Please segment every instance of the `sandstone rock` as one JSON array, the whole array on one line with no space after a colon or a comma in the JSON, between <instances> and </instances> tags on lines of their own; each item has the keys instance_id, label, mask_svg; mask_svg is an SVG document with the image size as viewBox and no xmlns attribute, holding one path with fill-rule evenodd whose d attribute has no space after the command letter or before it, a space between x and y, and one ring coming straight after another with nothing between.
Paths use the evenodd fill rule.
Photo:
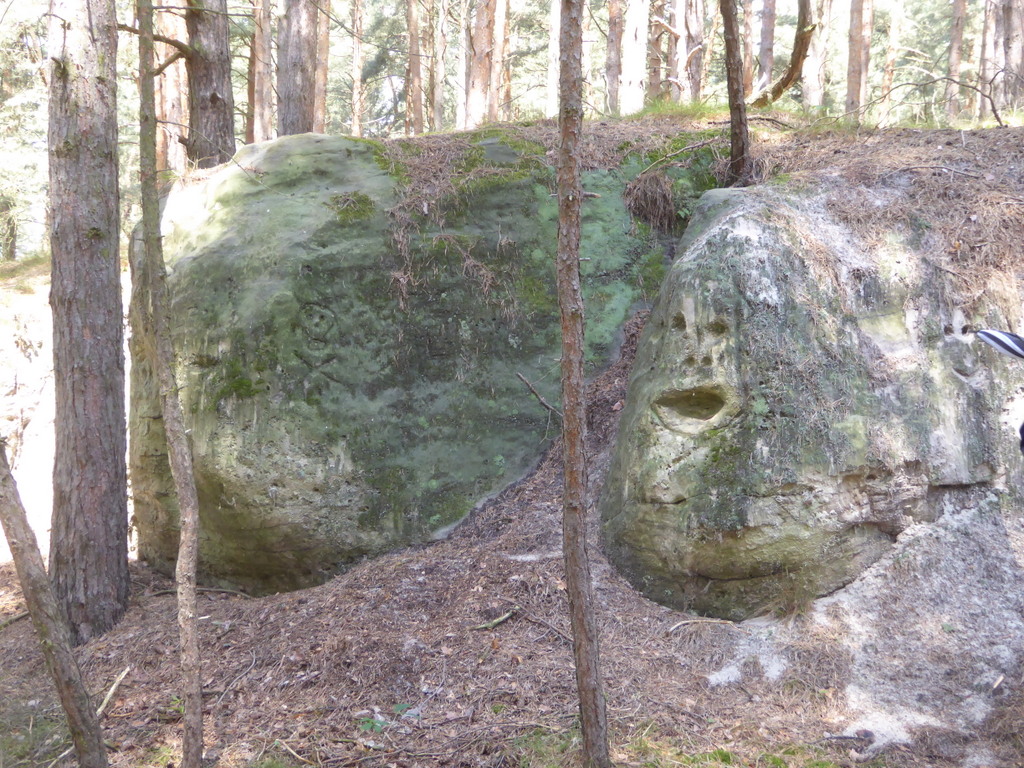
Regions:
<instances>
[{"instance_id":1,"label":"sandstone rock","mask_svg":"<svg viewBox=\"0 0 1024 768\"><path fill-rule=\"evenodd\" d=\"M163 227L182 400L193 446L201 509L201 576L263 591L294 588L320 581L356 559L443 534L479 500L524 472L558 426L516 376L522 372L550 402L557 402L559 338L553 259L557 213L550 170L536 154L491 135L479 140L472 161L489 172L446 199L429 201L441 206L441 217L395 217L399 182L375 142L305 134L247 147L229 164L174 191L166 204ZM662 262L631 235L619 178L596 171L585 182L600 198L588 199L584 214L584 276L590 313L589 356L597 364L609 353L628 309L639 299L638 279L652 258ZM167 571L177 552L177 526L144 318L145 294L133 301L131 464L140 556Z\"/></svg>"},{"instance_id":2,"label":"sandstone rock","mask_svg":"<svg viewBox=\"0 0 1024 768\"><path fill-rule=\"evenodd\" d=\"M1007 462L1020 463L1014 435L1022 409L1017 402L1006 424L999 423L1017 371L974 340L970 330L986 326L1015 328L1020 320L1021 297L1014 287L988 294L965 316L954 289L955 276L930 258L920 232L889 232L883 245L869 249L827 212L827 188L794 190L782 186L708 192L694 215L641 340L615 452L600 506L609 557L647 597L672 606L736 620L798 605L848 584L891 548L896 537L912 523L936 520L946 490L975 486L998 488Z\"/></svg>"}]
</instances>

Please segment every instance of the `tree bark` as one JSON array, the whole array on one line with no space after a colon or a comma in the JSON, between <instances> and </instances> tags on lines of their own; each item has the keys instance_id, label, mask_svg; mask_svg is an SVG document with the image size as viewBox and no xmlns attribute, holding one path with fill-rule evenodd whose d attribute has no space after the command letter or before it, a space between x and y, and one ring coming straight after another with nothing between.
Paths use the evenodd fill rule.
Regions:
<instances>
[{"instance_id":1,"label":"tree bark","mask_svg":"<svg viewBox=\"0 0 1024 768\"><path fill-rule=\"evenodd\" d=\"M758 63L759 61L759 73L755 91L762 91L768 88L771 82L774 64L775 26L776 18L776 0L763 0L761 20L761 31Z\"/></svg>"},{"instance_id":2,"label":"tree bark","mask_svg":"<svg viewBox=\"0 0 1024 768\"><path fill-rule=\"evenodd\" d=\"M1016 108L1020 106L1024 92L1024 0L1003 0L1003 65L1006 71L1004 78L1004 102L1007 107Z\"/></svg>"},{"instance_id":3,"label":"tree bark","mask_svg":"<svg viewBox=\"0 0 1024 768\"><path fill-rule=\"evenodd\" d=\"M684 25L684 35L686 56L685 61L685 81L688 85L685 95L691 101L695 102L700 100L702 96L702 78L704 66L705 50L705 0L686 0L684 13L682 17Z\"/></svg>"},{"instance_id":4,"label":"tree bark","mask_svg":"<svg viewBox=\"0 0 1024 768\"><path fill-rule=\"evenodd\" d=\"M622 49L624 29L624 20L622 0L608 0L608 25L606 63L605 70L606 98L606 111L611 115L616 116L620 114L620 105L619 96L622 74ZM561 4L561 0L551 0L555 3Z\"/></svg>"},{"instance_id":5,"label":"tree bark","mask_svg":"<svg viewBox=\"0 0 1024 768\"><path fill-rule=\"evenodd\" d=\"M422 71L420 44L419 1L415 0L406 0L407 18L408 54L406 93L407 105L406 114L407 134L416 135L422 134L424 129L423 106Z\"/></svg>"},{"instance_id":6,"label":"tree bark","mask_svg":"<svg viewBox=\"0 0 1024 768\"><path fill-rule=\"evenodd\" d=\"M663 66L665 54L663 48L665 32L663 24L653 23L649 19L647 54L647 68L645 102L652 103L660 98L664 81ZM665 13L664 0L654 0L653 14L652 18L663 19Z\"/></svg>"},{"instance_id":7,"label":"tree bark","mask_svg":"<svg viewBox=\"0 0 1024 768\"><path fill-rule=\"evenodd\" d=\"M362 40L363 32L363 15L362 0L352 0L351 16L352 26L352 44L353 48L351 73L352 85L351 110L351 120L350 131L352 136L358 137L362 135L362 123L361 116L363 104L362 72L363 68Z\"/></svg>"},{"instance_id":8,"label":"tree bark","mask_svg":"<svg viewBox=\"0 0 1024 768\"><path fill-rule=\"evenodd\" d=\"M153 77L152 0L140 0L136 8L139 23L140 155L140 177L144 258L141 278L148 281L150 304L150 325L155 339L157 371L161 394L163 421L167 439L170 465L178 499L180 522L180 542L176 569L184 718L182 768L200 768L203 754L203 725L199 636L196 603L196 575L198 544L198 502L190 452L173 368L174 358L171 340L160 229L160 205L155 171L156 149L156 126Z\"/></svg>"},{"instance_id":9,"label":"tree bark","mask_svg":"<svg viewBox=\"0 0 1024 768\"><path fill-rule=\"evenodd\" d=\"M727 86L730 109L730 126L731 146L728 179L729 184L743 183L747 180L749 164L749 133L745 107L743 87L743 65L741 49L739 21L737 17L736 0L719 0L722 19L726 62Z\"/></svg>"},{"instance_id":10,"label":"tree bark","mask_svg":"<svg viewBox=\"0 0 1024 768\"><path fill-rule=\"evenodd\" d=\"M767 91L754 101L753 106L758 108L766 106L779 98L794 84L800 80L801 75L815 29L811 21L811 0L798 0L798 12L797 29L791 58L786 71L780 79Z\"/></svg>"},{"instance_id":11,"label":"tree bark","mask_svg":"<svg viewBox=\"0 0 1024 768\"><path fill-rule=\"evenodd\" d=\"M754 73L753 12L753 0L741 0L742 6L742 60L744 97L750 96L753 90Z\"/></svg>"},{"instance_id":12,"label":"tree bark","mask_svg":"<svg viewBox=\"0 0 1024 768\"><path fill-rule=\"evenodd\" d=\"M254 0L254 24L253 57L254 61L253 74L253 140L259 142L274 139L274 106L271 15L272 7L272 0Z\"/></svg>"},{"instance_id":13,"label":"tree bark","mask_svg":"<svg viewBox=\"0 0 1024 768\"><path fill-rule=\"evenodd\" d=\"M162 174L161 179L166 183L166 177L180 175L185 171L187 164L186 141L189 120L188 111L188 76L186 63L183 56L165 68L156 82L156 115L158 124L157 145L157 170ZM162 11L155 13L155 24L157 35L176 40L187 40L188 34L184 16L187 0L161 0ZM158 60L164 62L179 53L177 49L164 43L155 43L155 49Z\"/></svg>"},{"instance_id":14,"label":"tree bark","mask_svg":"<svg viewBox=\"0 0 1024 768\"><path fill-rule=\"evenodd\" d=\"M947 74L950 79L946 84L945 91L946 111L949 118L954 119L959 115L961 107L960 100L960 88L958 84L961 78L963 35L966 16L966 0L953 0L950 30L950 46L948 60Z\"/></svg>"},{"instance_id":15,"label":"tree bark","mask_svg":"<svg viewBox=\"0 0 1024 768\"><path fill-rule=\"evenodd\" d=\"M326 129L327 105L327 94L330 48L331 0L317 0L318 12L317 23L316 64L314 75L314 97L313 132L324 133Z\"/></svg>"},{"instance_id":16,"label":"tree bark","mask_svg":"<svg viewBox=\"0 0 1024 768\"><path fill-rule=\"evenodd\" d=\"M10 549L24 598L29 611L47 668L53 680L66 715L78 763L81 768L106 768L107 762L101 728L72 649L70 632L62 609L53 593L34 534L30 526L8 464L4 443L0 439L0 518Z\"/></svg>"},{"instance_id":17,"label":"tree bark","mask_svg":"<svg viewBox=\"0 0 1024 768\"><path fill-rule=\"evenodd\" d=\"M471 39L471 55L467 87L466 128L474 128L482 124L488 112L488 102L492 56L494 43L494 31L495 0L478 0Z\"/></svg>"},{"instance_id":18,"label":"tree bark","mask_svg":"<svg viewBox=\"0 0 1024 768\"><path fill-rule=\"evenodd\" d=\"M897 3L890 8L890 25L885 57L883 67L880 94L880 103L881 123L888 123L888 113L891 103L891 93L895 77L896 63L901 46L901 37L903 21L903 12L901 4Z\"/></svg>"},{"instance_id":19,"label":"tree bark","mask_svg":"<svg viewBox=\"0 0 1024 768\"><path fill-rule=\"evenodd\" d=\"M189 129L186 147L189 160L201 168L212 167L230 160L235 151L233 94L231 82L231 66L229 42L229 29L226 0L187 0L186 25L192 54L186 59L189 89Z\"/></svg>"},{"instance_id":20,"label":"tree bark","mask_svg":"<svg viewBox=\"0 0 1024 768\"><path fill-rule=\"evenodd\" d=\"M13 200L5 195L0 195L0 261L15 261L17 254L17 233L18 229Z\"/></svg>"},{"instance_id":21,"label":"tree bark","mask_svg":"<svg viewBox=\"0 0 1024 768\"><path fill-rule=\"evenodd\" d=\"M449 4L448 0L437 0L436 11L434 22L434 53L431 63L431 102L432 128L436 133L444 130L444 85L446 77L445 70L445 62L447 54L447 43L446 22L448 14Z\"/></svg>"},{"instance_id":22,"label":"tree bark","mask_svg":"<svg viewBox=\"0 0 1024 768\"><path fill-rule=\"evenodd\" d=\"M561 7L560 134L557 175L559 216L556 269L562 333L561 373L563 413L563 549L583 743L583 765L587 768L610 768L606 712L600 669L598 628L594 610L586 533L587 492L586 409L584 370L584 305L581 287L579 251L580 246L582 186L578 155L583 123L582 30L583 0L563 0Z\"/></svg>"},{"instance_id":23,"label":"tree bark","mask_svg":"<svg viewBox=\"0 0 1024 768\"><path fill-rule=\"evenodd\" d=\"M558 114L559 88L559 47L561 0L550 0L548 21L549 27L547 58L545 116L549 118L555 118Z\"/></svg>"},{"instance_id":24,"label":"tree bark","mask_svg":"<svg viewBox=\"0 0 1024 768\"><path fill-rule=\"evenodd\" d=\"M817 0L812 7L813 14L812 19L814 31L809 42L808 53L804 66L802 76L804 106L813 109L819 109L824 106L825 100L826 69L829 49L829 36L832 0Z\"/></svg>"},{"instance_id":25,"label":"tree bark","mask_svg":"<svg viewBox=\"0 0 1024 768\"><path fill-rule=\"evenodd\" d=\"M621 114L628 115L638 112L643 108L646 91L647 59L649 28L649 0L627 0L622 41L622 50L621 75L619 93L619 105Z\"/></svg>"},{"instance_id":26,"label":"tree bark","mask_svg":"<svg viewBox=\"0 0 1024 768\"><path fill-rule=\"evenodd\" d=\"M494 14L492 38L492 52L490 64L487 113L489 121L494 122L508 117L504 97L505 76L507 69L509 0L494 0Z\"/></svg>"},{"instance_id":27,"label":"tree bark","mask_svg":"<svg viewBox=\"0 0 1024 768\"><path fill-rule=\"evenodd\" d=\"M304 133L313 131L315 119L315 79L317 40L317 4L312 0L284 0L284 14L279 19L278 42L277 93L278 97L278 132L280 136Z\"/></svg>"},{"instance_id":28,"label":"tree bark","mask_svg":"<svg viewBox=\"0 0 1024 768\"><path fill-rule=\"evenodd\" d=\"M51 4L49 53L52 63L49 106L50 241L52 257L50 304L53 312L56 450L53 476L54 496L49 575L70 623L72 641L78 644L107 631L122 617L128 602L126 447L122 313L119 248L119 209L115 59L117 42L115 11L113 0L56 0Z\"/></svg>"},{"instance_id":29,"label":"tree bark","mask_svg":"<svg viewBox=\"0 0 1024 768\"><path fill-rule=\"evenodd\" d=\"M868 73L870 54L871 33L873 26L873 0L852 0L849 33L849 51L847 75L847 89L845 110L856 122L860 121L860 110L867 103Z\"/></svg>"}]
</instances>

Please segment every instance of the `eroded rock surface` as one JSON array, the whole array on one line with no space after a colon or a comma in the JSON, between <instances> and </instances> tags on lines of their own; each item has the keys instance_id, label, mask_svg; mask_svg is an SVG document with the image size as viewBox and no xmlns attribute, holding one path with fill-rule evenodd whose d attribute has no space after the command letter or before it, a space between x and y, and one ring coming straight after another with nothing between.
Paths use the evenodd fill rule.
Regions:
<instances>
[{"instance_id":1,"label":"eroded rock surface","mask_svg":"<svg viewBox=\"0 0 1024 768\"><path fill-rule=\"evenodd\" d=\"M708 192L693 218L641 341L616 449L600 506L609 557L647 597L669 605L734 619L790 608L843 587L890 550L896 537L913 523L936 520L947 492L972 486L999 488L1008 459L1020 463L1014 436L1021 412L1019 398L1007 407L1019 373L974 339L972 328L1018 328L1022 298L1012 286L995 286L966 314L953 288L956 276L929 258L926 232L889 232L883 246L868 248L827 213L828 190L762 188ZM884 196L869 203L884 208Z\"/></svg>"},{"instance_id":2,"label":"eroded rock surface","mask_svg":"<svg viewBox=\"0 0 1024 768\"><path fill-rule=\"evenodd\" d=\"M524 472L558 428L551 416L516 376L522 373L549 403L557 402L559 334L553 275L557 209L542 151L503 143L500 136L486 136L466 152L478 175L445 199L425 199L422 210L400 209L400 168L392 168L374 142L308 135L248 147L206 179L188 184L170 195L163 222L182 399L194 452L202 519L201 566L203 576L264 591L314 584L361 557L442 534L479 500ZM638 301L641 272L663 261L632 236L622 197L622 180L607 172L587 173L588 202L584 214L585 281L590 313L589 355L596 364L608 354L631 305ZM166 571L177 552L177 512L172 502L156 388L139 296L134 303L132 426L132 473L140 556Z\"/></svg>"}]
</instances>

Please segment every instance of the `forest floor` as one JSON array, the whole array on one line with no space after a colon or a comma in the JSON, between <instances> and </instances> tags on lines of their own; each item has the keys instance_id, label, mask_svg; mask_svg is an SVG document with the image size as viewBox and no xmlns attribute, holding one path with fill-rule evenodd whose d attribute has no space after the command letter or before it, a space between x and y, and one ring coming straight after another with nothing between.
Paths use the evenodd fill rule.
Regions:
<instances>
[{"instance_id":1,"label":"forest floor","mask_svg":"<svg viewBox=\"0 0 1024 768\"><path fill-rule=\"evenodd\" d=\"M578 766L578 729L560 542L560 449L557 441L531 473L476 510L447 540L369 560L317 588L257 598L215 589L201 593L207 754L224 766ZM871 737L842 736L850 721L843 686L849 658L809 626L806 640L782 645L788 663L780 675L748 674L735 682L716 677L752 633L749 626L676 612L643 599L608 563L595 545L592 559L614 759L618 765L651 766L687 765L810 766L1024 766L1024 699L1010 695L974 733L923 735L907 745L895 743L865 762L858 756ZM772 127L758 147L759 168L765 177L810 172L861 181L893 174L920 186L920 204L949 246L933 258L961 275L968 300L979 270L1006 267L1007 243L1021 241L1024 198L1023 130L795 133ZM98 700L114 688L103 721L113 766L174 766L180 743L175 599L171 582L134 562L131 608L116 629L79 649L79 661ZM70 765L60 714L29 620L18 620L24 609L12 563L0 563L0 767ZM620 360L590 382L589 449L594 496L601 485L625 392L643 314L629 322ZM694 129L662 117L594 128L594 166L612 162L625 132L640 138ZM838 213L861 223L868 241L875 223L853 204ZM769 620L792 627L809 621L804 610ZM971 759L975 745L984 744L988 759ZM884 216L910 216L914 211L884 211ZM554 128L540 125L531 138ZM4 292L12 282L0 272Z\"/></svg>"}]
</instances>

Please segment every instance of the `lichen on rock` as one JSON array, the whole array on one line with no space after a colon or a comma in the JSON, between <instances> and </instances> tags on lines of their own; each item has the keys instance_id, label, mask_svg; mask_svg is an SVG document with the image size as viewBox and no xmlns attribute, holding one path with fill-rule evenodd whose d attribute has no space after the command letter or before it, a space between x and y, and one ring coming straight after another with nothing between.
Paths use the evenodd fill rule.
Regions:
<instances>
[{"instance_id":1,"label":"lichen on rock","mask_svg":"<svg viewBox=\"0 0 1024 768\"><path fill-rule=\"evenodd\" d=\"M552 195L553 171L536 155L492 135L461 143L478 179L431 203L444 215L431 216L403 203L404 172L375 142L304 134L244 148L231 163L174 191L165 205L163 230L182 402L190 432L200 497L202 577L265 592L314 584L360 558L443 534L480 500L522 474L536 459L558 426L516 375L522 373L551 404L558 401L559 333L554 280L557 204ZM621 194L624 181L606 171L588 172L587 187L600 193L583 212L584 281L588 308L588 359L595 366L608 358L625 317L641 295L639 279L651 250L633 234ZM177 528L144 323L139 321L145 295L133 301L132 473L140 556L167 570L177 554Z\"/></svg>"},{"instance_id":2,"label":"lichen on rock","mask_svg":"<svg viewBox=\"0 0 1024 768\"><path fill-rule=\"evenodd\" d=\"M650 599L734 620L786 608L842 588L890 549L896 536L912 523L934 519L944 489L994 483L1013 445L997 421L1011 388L1000 366L993 374L981 364L949 274L928 259L914 233L892 232L888 248L867 249L826 211L827 189L792 191L779 184L755 189L710 191L702 198L659 296L639 348L616 450L600 504L607 549L612 560ZM977 319L1003 326L1016 311L989 303L976 308Z\"/></svg>"}]
</instances>

